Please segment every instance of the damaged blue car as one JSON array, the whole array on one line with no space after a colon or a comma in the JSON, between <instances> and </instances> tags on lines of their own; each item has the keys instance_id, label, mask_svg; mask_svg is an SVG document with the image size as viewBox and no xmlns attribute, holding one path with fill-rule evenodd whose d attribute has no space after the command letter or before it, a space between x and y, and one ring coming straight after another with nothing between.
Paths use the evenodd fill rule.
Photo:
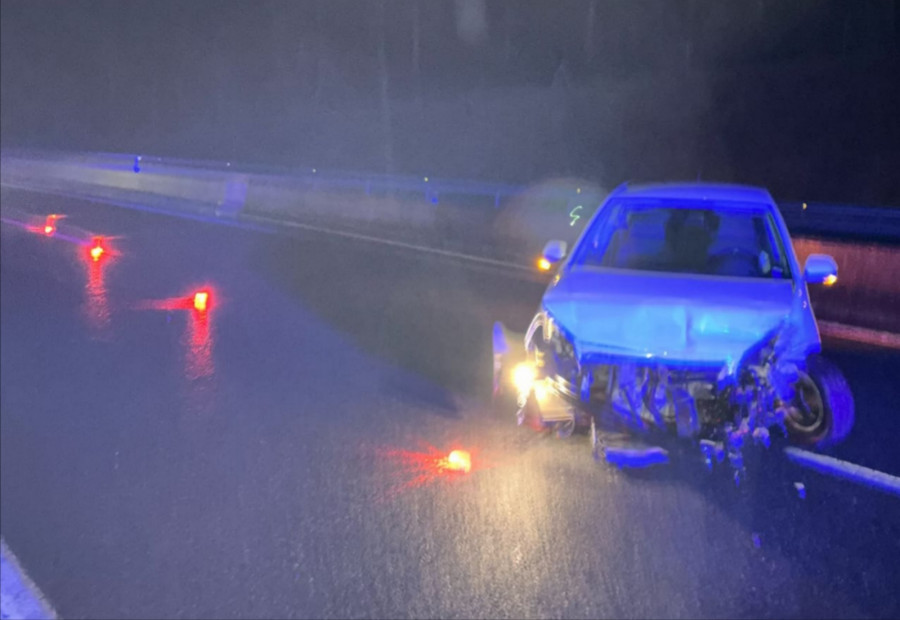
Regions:
<instances>
[{"instance_id":1,"label":"damaged blue car","mask_svg":"<svg viewBox=\"0 0 900 620\"><path fill-rule=\"evenodd\" d=\"M565 437L579 427L589 428L596 456L604 450L599 429L613 423L630 435L678 437L696 444L708 461L727 459L739 470L742 466L742 449L751 443L768 445L774 431L796 445L824 447L843 441L853 427L854 409L852 394L840 370L821 355L821 341L807 289L808 285L831 285L837 278L837 265L829 255L811 255L802 268L798 263L783 218L769 192L759 188L698 183L621 187L610 194L585 227L570 252L565 241L550 241L544 248L541 263L555 272L526 334L512 334L501 322L494 326L494 393L499 402L515 400L519 424L528 419Z\"/></svg>"}]
</instances>

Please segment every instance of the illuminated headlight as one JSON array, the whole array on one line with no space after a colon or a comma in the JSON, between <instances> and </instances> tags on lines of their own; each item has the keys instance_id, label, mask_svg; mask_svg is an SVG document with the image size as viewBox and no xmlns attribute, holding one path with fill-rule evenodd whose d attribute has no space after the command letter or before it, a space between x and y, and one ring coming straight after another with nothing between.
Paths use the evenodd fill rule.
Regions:
<instances>
[{"instance_id":1,"label":"illuminated headlight","mask_svg":"<svg viewBox=\"0 0 900 620\"><path fill-rule=\"evenodd\" d=\"M535 396L538 402L542 404L547 401L548 393L548 387L545 380L535 381L533 385L534 391Z\"/></svg>"},{"instance_id":2,"label":"illuminated headlight","mask_svg":"<svg viewBox=\"0 0 900 620\"><path fill-rule=\"evenodd\" d=\"M521 394L527 394L531 389L535 382L536 374L534 367L529 363L525 362L518 365L514 368L512 375L512 381L517 390Z\"/></svg>"}]
</instances>

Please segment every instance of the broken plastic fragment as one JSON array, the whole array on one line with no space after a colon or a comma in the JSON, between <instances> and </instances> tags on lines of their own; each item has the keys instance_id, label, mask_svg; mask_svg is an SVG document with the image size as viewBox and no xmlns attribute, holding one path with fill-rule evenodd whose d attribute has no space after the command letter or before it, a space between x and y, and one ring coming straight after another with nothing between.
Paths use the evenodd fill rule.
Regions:
<instances>
[{"instance_id":1,"label":"broken plastic fragment","mask_svg":"<svg viewBox=\"0 0 900 620\"><path fill-rule=\"evenodd\" d=\"M806 495L805 485L801 482L795 482L794 485L800 499L805 499Z\"/></svg>"},{"instance_id":2,"label":"broken plastic fragment","mask_svg":"<svg viewBox=\"0 0 900 620\"><path fill-rule=\"evenodd\" d=\"M770 434L767 428L763 427L758 427L753 430L752 436L755 442L763 445L769 449L771 441Z\"/></svg>"},{"instance_id":3,"label":"broken plastic fragment","mask_svg":"<svg viewBox=\"0 0 900 620\"><path fill-rule=\"evenodd\" d=\"M704 455L707 465L710 469L713 463L713 459L720 464L724 460L725 454L724 447L722 443L706 439L700 441L701 450Z\"/></svg>"},{"instance_id":4,"label":"broken plastic fragment","mask_svg":"<svg viewBox=\"0 0 900 620\"><path fill-rule=\"evenodd\" d=\"M658 464L666 464L669 460L668 451L658 447L643 448L629 448L607 447L605 453L607 462L620 468L624 467L639 468L646 467Z\"/></svg>"}]
</instances>

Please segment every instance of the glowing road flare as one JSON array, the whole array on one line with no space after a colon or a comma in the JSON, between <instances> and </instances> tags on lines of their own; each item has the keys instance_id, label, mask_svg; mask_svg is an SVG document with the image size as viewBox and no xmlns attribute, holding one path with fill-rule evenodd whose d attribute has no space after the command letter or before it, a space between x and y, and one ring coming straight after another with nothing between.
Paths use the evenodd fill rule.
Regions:
<instances>
[{"instance_id":1,"label":"glowing road flare","mask_svg":"<svg viewBox=\"0 0 900 620\"><path fill-rule=\"evenodd\" d=\"M823 283L827 286L830 286L837 282L837 276L833 274L831 274L826 277Z\"/></svg>"},{"instance_id":2,"label":"glowing road flare","mask_svg":"<svg viewBox=\"0 0 900 620\"><path fill-rule=\"evenodd\" d=\"M199 311L205 311L208 306L209 296L208 292L204 291L200 291L194 295L193 304L195 309Z\"/></svg>"},{"instance_id":3,"label":"glowing road flare","mask_svg":"<svg viewBox=\"0 0 900 620\"><path fill-rule=\"evenodd\" d=\"M46 235L53 235L56 231L56 222L61 216L58 214L51 214L46 217L45 224L43 230Z\"/></svg>"},{"instance_id":4,"label":"glowing road flare","mask_svg":"<svg viewBox=\"0 0 900 620\"><path fill-rule=\"evenodd\" d=\"M517 390L521 393L525 393L529 392L535 379L535 370L529 363L520 363L513 371L512 380Z\"/></svg>"},{"instance_id":5,"label":"glowing road flare","mask_svg":"<svg viewBox=\"0 0 900 620\"><path fill-rule=\"evenodd\" d=\"M467 473L471 470L471 458L468 452L460 450L453 450L449 455L447 459L447 468L451 470Z\"/></svg>"},{"instance_id":6,"label":"glowing road flare","mask_svg":"<svg viewBox=\"0 0 900 620\"><path fill-rule=\"evenodd\" d=\"M539 269L543 271L548 271L552 265L547 259L543 257L539 259L537 264Z\"/></svg>"}]
</instances>

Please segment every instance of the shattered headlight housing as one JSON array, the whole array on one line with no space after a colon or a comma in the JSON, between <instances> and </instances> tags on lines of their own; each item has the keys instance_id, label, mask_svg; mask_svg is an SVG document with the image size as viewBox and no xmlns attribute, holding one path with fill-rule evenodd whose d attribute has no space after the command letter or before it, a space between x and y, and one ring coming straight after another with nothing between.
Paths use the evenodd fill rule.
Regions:
<instances>
[{"instance_id":1,"label":"shattered headlight housing","mask_svg":"<svg viewBox=\"0 0 900 620\"><path fill-rule=\"evenodd\" d=\"M776 426L784 428L785 407L794 400L796 382L799 378L799 370L796 364L786 359L784 355L791 335L789 329L784 323L769 332L736 361L729 360L719 373L717 383L720 394L727 394L733 403L739 407L739 418L745 420L751 432L755 429Z\"/></svg>"}]
</instances>

